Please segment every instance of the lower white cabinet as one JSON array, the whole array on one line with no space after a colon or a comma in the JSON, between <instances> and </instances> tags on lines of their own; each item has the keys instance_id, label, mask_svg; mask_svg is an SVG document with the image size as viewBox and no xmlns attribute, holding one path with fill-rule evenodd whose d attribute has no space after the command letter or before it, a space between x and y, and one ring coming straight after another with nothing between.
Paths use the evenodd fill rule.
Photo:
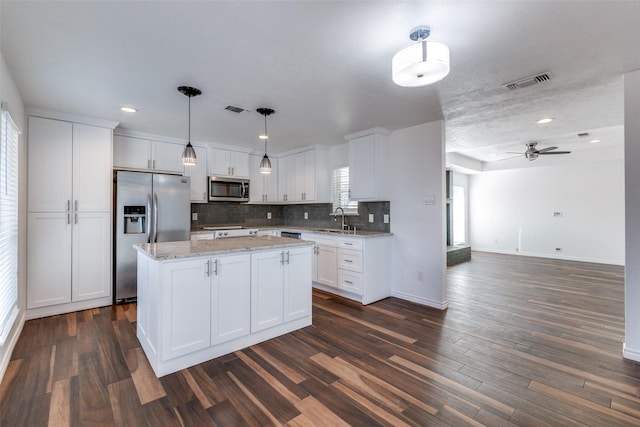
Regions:
<instances>
[{"instance_id":1,"label":"lower white cabinet","mask_svg":"<svg viewBox=\"0 0 640 427\"><path fill-rule=\"evenodd\" d=\"M363 237L341 235L331 236L324 234L303 233L302 240L315 241L312 274L314 287L366 304L368 304L390 296L390 268L389 264L390 246L390 239L386 235Z\"/></svg>"},{"instance_id":2,"label":"lower white cabinet","mask_svg":"<svg viewBox=\"0 0 640 427\"><path fill-rule=\"evenodd\" d=\"M102 212L66 213L36 213L28 213L28 228L27 257L29 261L27 299L27 309L33 309L67 303L106 297L111 296L111 214Z\"/></svg>"},{"instance_id":3,"label":"lower white cabinet","mask_svg":"<svg viewBox=\"0 0 640 427\"><path fill-rule=\"evenodd\" d=\"M167 360L194 352L250 333L250 280L251 256L247 254L164 263L163 274L168 280L162 291L165 311L169 315L164 317L163 329L167 332L163 345L162 360Z\"/></svg>"},{"instance_id":4,"label":"lower white cabinet","mask_svg":"<svg viewBox=\"0 0 640 427\"><path fill-rule=\"evenodd\" d=\"M252 306L251 317L251 331L255 332L263 330L291 320L311 315L311 259L309 255L309 247L302 248L268 251L256 253L252 256L251 275L252 290L251 295Z\"/></svg>"}]
</instances>

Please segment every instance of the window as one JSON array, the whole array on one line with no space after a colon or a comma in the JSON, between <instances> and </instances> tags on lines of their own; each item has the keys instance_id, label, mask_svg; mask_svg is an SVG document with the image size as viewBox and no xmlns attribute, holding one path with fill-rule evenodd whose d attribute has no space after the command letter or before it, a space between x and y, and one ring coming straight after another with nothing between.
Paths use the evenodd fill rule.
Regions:
<instances>
[{"instance_id":1,"label":"window","mask_svg":"<svg viewBox=\"0 0 640 427\"><path fill-rule=\"evenodd\" d=\"M343 208L345 213L357 214L358 206L358 201L351 201L349 197L349 167L341 167L333 170L332 185L332 196L334 212L337 207Z\"/></svg>"},{"instance_id":2,"label":"window","mask_svg":"<svg viewBox=\"0 0 640 427\"><path fill-rule=\"evenodd\" d=\"M466 243L466 217L465 188L461 186L453 186L453 244L462 244Z\"/></svg>"},{"instance_id":3,"label":"window","mask_svg":"<svg viewBox=\"0 0 640 427\"><path fill-rule=\"evenodd\" d=\"M4 343L18 314L17 299L18 282L17 269L18 261L17 257L18 251L18 139L19 131L9 114L5 104L2 104L0 123L0 269L0 344Z\"/></svg>"}]
</instances>

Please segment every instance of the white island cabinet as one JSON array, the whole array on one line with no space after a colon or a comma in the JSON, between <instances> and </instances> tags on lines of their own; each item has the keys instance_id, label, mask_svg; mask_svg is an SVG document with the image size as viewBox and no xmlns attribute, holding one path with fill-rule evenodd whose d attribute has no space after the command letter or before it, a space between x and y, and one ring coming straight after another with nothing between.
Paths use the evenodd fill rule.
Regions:
<instances>
[{"instance_id":1,"label":"white island cabinet","mask_svg":"<svg viewBox=\"0 0 640 427\"><path fill-rule=\"evenodd\" d=\"M138 270L137 335L153 369L157 376L162 376L295 330L311 324L311 242L265 236L260 237L214 240L201 240L138 245Z\"/></svg>"}]
</instances>

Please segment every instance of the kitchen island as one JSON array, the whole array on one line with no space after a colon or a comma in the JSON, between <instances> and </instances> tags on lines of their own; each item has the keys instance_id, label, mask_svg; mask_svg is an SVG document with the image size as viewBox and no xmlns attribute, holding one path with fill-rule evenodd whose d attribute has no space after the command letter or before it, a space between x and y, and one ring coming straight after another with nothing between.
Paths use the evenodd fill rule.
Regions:
<instances>
[{"instance_id":1,"label":"kitchen island","mask_svg":"<svg viewBox=\"0 0 640 427\"><path fill-rule=\"evenodd\" d=\"M311 292L312 286L311 267L313 242L269 236L215 240L203 240L134 245L138 252L138 269L137 336L155 373L159 377L293 331L311 324Z\"/></svg>"}]
</instances>

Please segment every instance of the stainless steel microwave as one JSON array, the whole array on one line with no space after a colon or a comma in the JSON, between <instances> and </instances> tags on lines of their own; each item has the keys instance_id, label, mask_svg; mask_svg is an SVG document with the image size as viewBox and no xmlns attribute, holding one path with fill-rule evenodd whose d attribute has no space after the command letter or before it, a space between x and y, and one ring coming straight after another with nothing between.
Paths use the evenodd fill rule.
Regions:
<instances>
[{"instance_id":1,"label":"stainless steel microwave","mask_svg":"<svg viewBox=\"0 0 640 427\"><path fill-rule=\"evenodd\" d=\"M222 201L245 202L249 202L249 179L242 179L226 177L210 176L209 178L208 193L208 201Z\"/></svg>"}]
</instances>

